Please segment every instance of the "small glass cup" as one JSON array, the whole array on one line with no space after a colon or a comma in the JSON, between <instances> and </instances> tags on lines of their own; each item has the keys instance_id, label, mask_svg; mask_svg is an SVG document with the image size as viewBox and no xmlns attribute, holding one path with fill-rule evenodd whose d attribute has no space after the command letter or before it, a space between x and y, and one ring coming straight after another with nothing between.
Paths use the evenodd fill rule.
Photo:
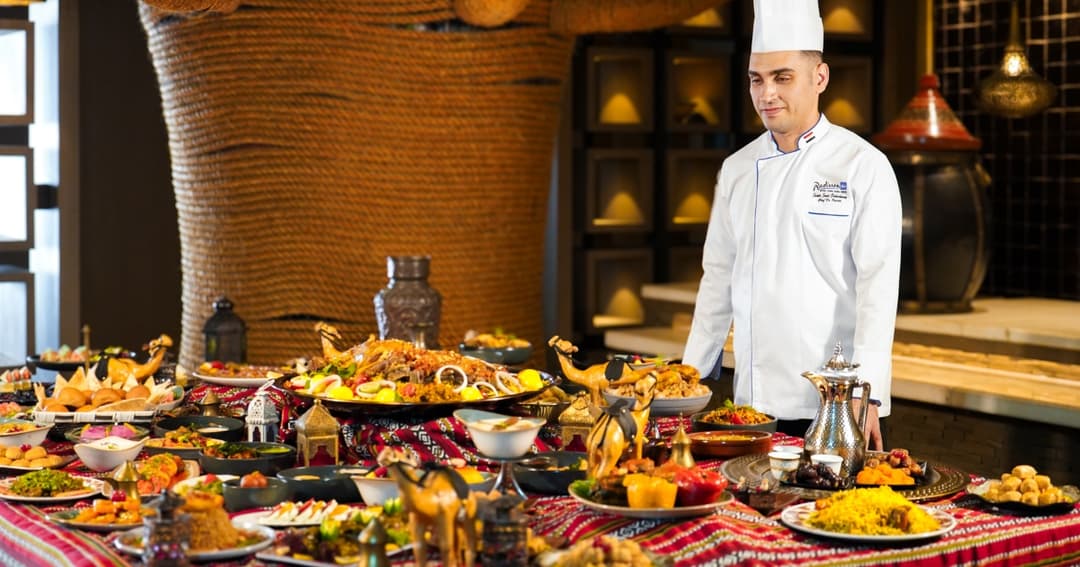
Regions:
<instances>
[{"instance_id":1,"label":"small glass cup","mask_svg":"<svg viewBox=\"0 0 1080 567\"><path fill-rule=\"evenodd\" d=\"M844 458L838 455L826 454L813 454L810 458L811 462L815 464L823 464L833 471L836 475L840 475Z\"/></svg>"},{"instance_id":2,"label":"small glass cup","mask_svg":"<svg viewBox=\"0 0 1080 567\"><path fill-rule=\"evenodd\" d=\"M775 480L779 481L786 480L790 474L795 472L798 468L801 458L801 454L782 451L774 451L769 453L770 470Z\"/></svg>"}]
</instances>

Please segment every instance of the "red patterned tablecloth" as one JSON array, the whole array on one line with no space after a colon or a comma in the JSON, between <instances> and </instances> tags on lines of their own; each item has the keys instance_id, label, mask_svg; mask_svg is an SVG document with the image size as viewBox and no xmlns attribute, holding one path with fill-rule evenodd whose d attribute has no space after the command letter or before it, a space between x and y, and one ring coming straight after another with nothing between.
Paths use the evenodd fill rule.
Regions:
<instances>
[{"instance_id":1,"label":"red patterned tablecloth","mask_svg":"<svg viewBox=\"0 0 1080 567\"><path fill-rule=\"evenodd\" d=\"M676 521L636 520L596 513L565 497L541 497L532 502L530 525L537 534L563 536L571 542L603 533L633 539L652 552L672 558L677 566L856 565L950 566L955 565L1080 565L1080 508L1059 516L1014 516L994 510L974 497L961 493L928 505L941 509L957 519L956 529L938 539L901 546L864 545L803 535L783 526L778 515L766 517L735 500L709 516ZM110 536L69 530L48 521L36 506L0 501L0 565L67 565L81 567L130 564L133 558L120 555L111 546ZM435 459L459 456L476 463L477 455L461 425L451 418L430 420L377 418L349 424L360 458L369 458L383 444L405 444L419 454ZM222 399L238 405L250 393L215 387ZM678 427L678 418L661 419L661 432L669 433ZM796 439L777 434L773 442L781 444L799 443ZM231 565L262 565L250 557ZM543 438L537 445L542 451L552 446ZM719 461L708 461L705 466L718 467ZM77 462L69 470L80 471Z\"/></svg>"}]
</instances>

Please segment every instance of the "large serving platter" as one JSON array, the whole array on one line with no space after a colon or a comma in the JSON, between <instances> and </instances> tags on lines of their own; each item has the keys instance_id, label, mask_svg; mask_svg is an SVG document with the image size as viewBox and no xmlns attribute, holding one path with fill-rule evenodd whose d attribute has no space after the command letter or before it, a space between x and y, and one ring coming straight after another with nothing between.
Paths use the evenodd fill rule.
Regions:
<instances>
[{"instance_id":1,"label":"large serving platter","mask_svg":"<svg viewBox=\"0 0 1080 567\"><path fill-rule=\"evenodd\" d=\"M930 462L927 483L901 491L904 497L913 502L936 500L964 490L970 479L968 474L942 464ZM768 477L770 483L774 482L770 470L768 454L749 454L726 461L721 467L721 472L730 482L737 483L741 477L751 486L758 486L764 478ZM806 500L826 498L835 493L835 490L815 489L783 484L775 490L793 493Z\"/></svg>"},{"instance_id":2,"label":"large serving platter","mask_svg":"<svg viewBox=\"0 0 1080 567\"><path fill-rule=\"evenodd\" d=\"M781 521L793 529L807 534L821 537L865 543L881 544L900 543L923 540L938 537L947 533L956 527L957 521L948 513L938 509L924 506L919 506L939 522L940 528L934 531L913 534L891 535L877 535L849 534L824 530L807 524L807 520L815 508L816 502L808 502L787 507L781 514Z\"/></svg>"},{"instance_id":3,"label":"large serving platter","mask_svg":"<svg viewBox=\"0 0 1080 567\"><path fill-rule=\"evenodd\" d=\"M83 482L86 487L86 491L62 496L53 496L49 497L41 496L22 496L5 492L0 492L0 499L19 502L45 504L68 502L82 499L94 496L101 493L107 486L103 480L91 478L82 478ZM8 491L18 477L12 477L0 480L0 488Z\"/></svg>"},{"instance_id":4,"label":"large serving platter","mask_svg":"<svg viewBox=\"0 0 1080 567\"><path fill-rule=\"evenodd\" d=\"M273 529L268 527L246 522L232 522L235 527L246 532L257 534L259 538L256 542L245 546L220 550L191 552L186 556L190 561L197 562L215 561L240 557L255 553L270 546L274 542L275 534ZM143 540L146 530L142 526L122 533L115 541L117 549L133 555L141 555L143 551Z\"/></svg>"},{"instance_id":5,"label":"large serving platter","mask_svg":"<svg viewBox=\"0 0 1080 567\"><path fill-rule=\"evenodd\" d=\"M568 494L579 503L593 511L618 516L639 519L666 520L687 518L707 515L712 513L732 500L734 496L729 492L725 491L717 501L713 503L693 506L678 506L671 508L634 508L597 503L575 494L572 490L568 490Z\"/></svg>"},{"instance_id":6,"label":"large serving platter","mask_svg":"<svg viewBox=\"0 0 1080 567\"><path fill-rule=\"evenodd\" d=\"M74 461L78 457L72 453L68 455L61 456L61 460L54 465L45 467L26 467L7 465L0 465L0 473L18 474L22 474L27 472L31 472L48 468L53 469L58 469L63 468Z\"/></svg>"},{"instance_id":7,"label":"large serving platter","mask_svg":"<svg viewBox=\"0 0 1080 567\"><path fill-rule=\"evenodd\" d=\"M428 415L435 413L447 415L456 409L464 408L483 409L491 409L503 407L535 397L550 387L561 384L561 379L541 370L540 374L545 386L539 389L524 391L519 393L469 401L462 400L441 402L380 402L364 400L337 400L321 396L315 396L290 389L286 384L290 377L277 378L274 382L276 387L305 402L312 403L317 399L328 409L337 411L370 415L375 414L392 414L418 412Z\"/></svg>"},{"instance_id":8,"label":"large serving platter","mask_svg":"<svg viewBox=\"0 0 1080 567\"><path fill-rule=\"evenodd\" d=\"M985 494L990 484L987 480L976 484L970 484L965 491L989 505L1003 511L1028 515L1056 515L1071 512L1080 500L1080 490L1075 486L1068 485L1060 487L1066 496L1070 498L1071 502L1061 502L1041 506L1027 504L1020 502L996 502L987 498Z\"/></svg>"},{"instance_id":9,"label":"large serving platter","mask_svg":"<svg viewBox=\"0 0 1080 567\"><path fill-rule=\"evenodd\" d=\"M85 362L79 361L42 361L40 355L31 355L26 357L26 362L30 365L41 369L62 372L74 371L84 366Z\"/></svg>"},{"instance_id":10,"label":"large serving platter","mask_svg":"<svg viewBox=\"0 0 1080 567\"><path fill-rule=\"evenodd\" d=\"M279 554L274 548L256 554L255 558L262 561L304 567L339 567L344 564L355 565L355 563L347 563L325 562L308 559L297 558L286 554ZM396 558L401 555L412 552L414 545L411 543L399 548L391 550L386 553L387 558L392 559Z\"/></svg>"},{"instance_id":11,"label":"large serving platter","mask_svg":"<svg viewBox=\"0 0 1080 567\"><path fill-rule=\"evenodd\" d=\"M86 531L103 532L109 532L125 530L130 530L141 525L141 523L107 524L87 522L79 522L74 520L81 511L77 509L68 509L51 513L47 515L48 520L67 527Z\"/></svg>"},{"instance_id":12,"label":"large serving platter","mask_svg":"<svg viewBox=\"0 0 1080 567\"><path fill-rule=\"evenodd\" d=\"M191 376L207 383L219 385L238 387L259 387L281 376L286 374L281 367L265 365L246 365L244 374L262 374L258 376L243 375L239 376L225 376L199 370L192 371ZM268 376L269 373L274 373L274 376Z\"/></svg>"}]
</instances>

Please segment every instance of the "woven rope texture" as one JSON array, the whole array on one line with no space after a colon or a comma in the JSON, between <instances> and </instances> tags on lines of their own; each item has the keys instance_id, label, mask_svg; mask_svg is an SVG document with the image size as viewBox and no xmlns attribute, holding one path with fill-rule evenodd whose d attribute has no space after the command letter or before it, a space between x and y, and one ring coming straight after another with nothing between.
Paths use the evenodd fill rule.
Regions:
<instances>
[{"instance_id":1,"label":"woven rope texture","mask_svg":"<svg viewBox=\"0 0 1080 567\"><path fill-rule=\"evenodd\" d=\"M532 1L504 27L481 29L464 23L454 14L451 0L264 0L255 2L163 0L139 7L158 77L169 138L182 251L183 313L181 361L189 366L200 361L201 330L215 298L228 294L249 326L249 360L273 363L318 350L312 319L330 320L350 339L358 341L375 331L372 297L386 282L385 256L427 253L433 257L430 283L444 295L440 343L453 346L468 329L507 328L541 345L541 284L543 236L552 147L574 37L552 32L552 1ZM685 2L668 2L665 25L700 9ZM610 1L599 1L598 24L621 17ZM623 19L630 26L645 27L630 16ZM484 2L466 2L473 11Z\"/></svg>"}]
</instances>

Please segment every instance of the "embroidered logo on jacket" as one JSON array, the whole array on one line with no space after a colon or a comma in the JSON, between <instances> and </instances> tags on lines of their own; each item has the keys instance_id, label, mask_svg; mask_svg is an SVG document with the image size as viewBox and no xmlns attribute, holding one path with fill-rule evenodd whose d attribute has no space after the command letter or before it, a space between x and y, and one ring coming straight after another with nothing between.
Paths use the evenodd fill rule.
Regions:
<instances>
[{"instance_id":1,"label":"embroidered logo on jacket","mask_svg":"<svg viewBox=\"0 0 1080 567\"><path fill-rule=\"evenodd\" d=\"M848 185L846 181L835 182L829 181L815 181L812 185L812 191L808 213L814 215L839 216L849 216L851 208L849 198Z\"/></svg>"}]
</instances>

